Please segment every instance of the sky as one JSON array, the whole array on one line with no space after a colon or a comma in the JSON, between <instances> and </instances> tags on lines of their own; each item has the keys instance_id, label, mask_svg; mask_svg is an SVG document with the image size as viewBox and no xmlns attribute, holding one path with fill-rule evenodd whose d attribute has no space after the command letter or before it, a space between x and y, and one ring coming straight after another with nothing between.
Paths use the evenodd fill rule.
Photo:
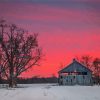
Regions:
<instances>
[{"instance_id":1,"label":"sky","mask_svg":"<svg viewBox=\"0 0 100 100\"><path fill-rule=\"evenodd\" d=\"M32 76L48 77L53 75L57 75L57 72L61 69L61 65L65 66L71 62L73 58L77 56L88 55L95 57L100 57L100 0L0 0L0 16L1 20L3 18L12 23L14 23L23 28L29 30L30 33L37 33L39 34L38 39L40 47L42 47L43 51L44 56L45 55L41 61L40 66L34 67L21 75L24 77L34 77Z\"/></svg>"}]
</instances>

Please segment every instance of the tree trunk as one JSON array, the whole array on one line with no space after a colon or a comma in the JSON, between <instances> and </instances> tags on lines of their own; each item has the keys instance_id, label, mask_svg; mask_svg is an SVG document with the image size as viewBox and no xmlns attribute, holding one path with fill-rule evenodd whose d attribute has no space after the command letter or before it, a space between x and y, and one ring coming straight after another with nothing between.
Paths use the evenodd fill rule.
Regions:
<instances>
[{"instance_id":1,"label":"tree trunk","mask_svg":"<svg viewBox=\"0 0 100 100\"><path fill-rule=\"evenodd\" d=\"M12 66L13 64L11 62L9 71L10 75L9 82L9 87L13 88L14 86L15 88L15 82L16 84L15 80L16 82L15 78L16 79L14 75L14 67Z\"/></svg>"},{"instance_id":2,"label":"tree trunk","mask_svg":"<svg viewBox=\"0 0 100 100\"><path fill-rule=\"evenodd\" d=\"M13 88L16 87L17 87L17 78L10 78L9 81L9 87Z\"/></svg>"},{"instance_id":3,"label":"tree trunk","mask_svg":"<svg viewBox=\"0 0 100 100\"><path fill-rule=\"evenodd\" d=\"M11 77L9 80L9 87L13 88L13 79Z\"/></svg>"}]
</instances>

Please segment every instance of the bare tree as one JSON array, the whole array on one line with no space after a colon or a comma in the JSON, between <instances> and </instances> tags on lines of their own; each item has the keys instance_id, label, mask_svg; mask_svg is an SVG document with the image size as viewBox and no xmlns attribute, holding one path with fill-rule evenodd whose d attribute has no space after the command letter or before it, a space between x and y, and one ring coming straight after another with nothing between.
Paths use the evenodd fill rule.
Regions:
<instances>
[{"instance_id":1,"label":"bare tree","mask_svg":"<svg viewBox=\"0 0 100 100\"><path fill-rule=\"evenodd\" d=\"M95 58L93 62L94 70L94 76L96 77L97 83L98 84L100 84L100 58Z\"/></svg>"},{"instance_id":2,"label":"bare tree","mask_svg":"<svg viewBox=\"0 0 100 100\"><path fill-rule=\"evenodd\" d=\"M14 87L12 86L16 85L16 80L19 75L27 70L32 67L39 64L39 62L41 58L41 50L38 45L37 36L38 36L37 34L29 35L29 33L23 29L20 28L13 24L8 24L5 20L1 20L0 23L0 52L1 50L0 65L2 70L1 71L9 81L9 87Z\"/></svg>"},{"instance_id":3,"label":"bare tree","mask_svg":"<svg viewBox=\"0 0 100 100\"><path fill-rule=\"evenodd\" d=\"M75 58L81 63L86 66L90 69L92 70L92 64L93 60L91 56L87 55L83 55L85 56L77 57Z\"/></svg>"}]
</instances>

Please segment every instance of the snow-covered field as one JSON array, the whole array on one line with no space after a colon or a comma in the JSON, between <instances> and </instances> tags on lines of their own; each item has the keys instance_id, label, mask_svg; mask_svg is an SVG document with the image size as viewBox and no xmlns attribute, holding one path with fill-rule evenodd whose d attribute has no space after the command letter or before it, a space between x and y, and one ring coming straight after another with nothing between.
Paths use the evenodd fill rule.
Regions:
<instances>
[{"instance_id":1,"label":"snow-covered field","mask_svg":"<svg viewBox=\"0 0 100 100\"><path fill-rule=\"evenodd\" d=\"M19 85L22 87L20 88L9 89L5 88L0 88L0 100L100 100L100 87L98 86L59 86L52 84L32 84L30 85Z\"/></svg>"}]
</instances>

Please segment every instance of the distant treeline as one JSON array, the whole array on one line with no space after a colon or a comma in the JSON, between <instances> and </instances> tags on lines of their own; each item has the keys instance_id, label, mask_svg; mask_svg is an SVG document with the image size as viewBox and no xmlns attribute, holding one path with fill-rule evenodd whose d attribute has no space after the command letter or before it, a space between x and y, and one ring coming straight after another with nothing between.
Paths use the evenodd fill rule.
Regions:
<instances>
[{"instance_id":1,"label":"distant treeline","mask_svg":"<svg viewBox=\"0 0 100 100\"><path fill-rule=\"evenodd\" d=\"M26 78L21 78L21 77L17 79L17 83L20 84L29 84L42 83L58 83L58 78L56 77L46 77L48 78L41 77L43 78L38 77ZM93 76L92 80L93 79L94 86L96 84L100 84L100 77L99 79L95 77L95 79ZM1 79L0 80L0 84L7 84L9 82L7 80Z\"/></svg>"},{"instance_id":2,"label":"distant treeline","mask_svg":"<svg viewBox=\"0 0 100 100\"><path fill-rule=\"evenodd\" d=\"M17 81L18 84L28 84L41 83L57 83L58 82L58 78L56 77L48 77L46 78L42 77L44 78L34 77L32 78L18 78ZM1 78L0 83L0 84L4 84L8 83L7 80L2 80Z\"/></svg>"}]
</instances>

